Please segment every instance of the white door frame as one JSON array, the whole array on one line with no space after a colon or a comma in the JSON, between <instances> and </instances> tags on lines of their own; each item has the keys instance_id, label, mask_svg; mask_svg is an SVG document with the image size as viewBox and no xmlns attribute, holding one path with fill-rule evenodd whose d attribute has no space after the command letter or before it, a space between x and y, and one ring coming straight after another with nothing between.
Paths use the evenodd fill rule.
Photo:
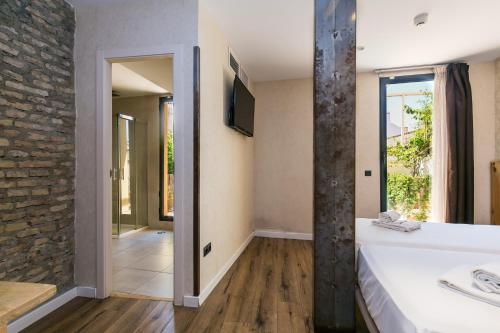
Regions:
<instances>
[{"instance_id":1,"label":"white door frame","mask_svg":"<svg viewBox=\"0 0 500 333\"><path fill-rule=\"evenodd\" d=\"M101 299L110 296L112 289L112 187L110 172L112 165L112 92L111 63L137 57L173 56L173 78L175 111L174 115L174 121L176 125L174 129L174 154L176 165L174 208L175 213L174 232L174 303L181 306L183 301L186 261L184 247L184 224L188 215L184 205L186 190L184 180L188 175L183 171L189 159L186 153L186 136L193 134L185 133L186 123L190 118L185 116L188 112L183 89L184 78L183 57L183 46L175 44L137 49L98 50L96 60L96 83L97 117L96 121L97 137L96 151L97 155L97 250L97 275L96 296Z\"/></svg>"}]
</instances>

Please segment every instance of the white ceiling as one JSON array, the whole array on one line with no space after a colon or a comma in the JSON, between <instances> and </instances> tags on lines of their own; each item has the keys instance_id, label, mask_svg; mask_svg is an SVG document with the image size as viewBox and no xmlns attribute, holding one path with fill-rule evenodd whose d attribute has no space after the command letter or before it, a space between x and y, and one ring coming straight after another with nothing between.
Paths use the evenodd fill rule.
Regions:
<instances>
[{"instance_id":1,"label":"white ceiling","mask_svg":"<svg viewBox=\"0 0 500 333\"><path fill-rule=\"evenodd\" d=\"M357 64L358 71L366 71L374 69L450 62L460 60L472 62L492 60L500 56L500 0L358 0L358 13L357 36L358 44L365 47L365 51L358 51ZM250 77L255 81L262 81L311 77L313 62L313 44L314 0L200 0L200 5L205 6L227 37L232 47ZM423 12L429 13L429 23L419 28L413 26L413 16ZM67 0L73 4L100 3L124 3L131 0Z\"/></svg>"},{"instance_id":2,"label":"white ceiling","mask_svg":"<svg viewBox=\"0 0 500 333\"><path fill-rule=\"evenodd\" d=\"M250 78L254 81L263 81L311 77L313 64L313 31L314 13L313 0L202 0L208 11L217 23L226 36L230 44Z\"/></svg>"},{"instance_id":3,"label":"white ceiling","mask_svg":"<svg viewBox=\"0 0 500 333\"><path fill-rule=\"evenodd\" d=\"M473 62L478 61L493 60L500 55L500 0L358 0L357 44L365 46L365 50L357 53L357 63L358 71L363 71L382 68L442 63L460 60ZM428 23L418 28L413 25L414 16L427 11L429 18Z\"/></svg>"},{"instance_id":4,"label":"white ceiling","mask_svg":"<svg viewBox=\"0 0 500 333\"><path fill-rule=\"evenodd\" d=\"M441 63L459 60L475 62L496 59L500 54L500 25L498 17L500 12L500 0L358 0L358 16L357 33L358 45L364 46L366 50L358 52L357 63L358 72L382 68ZM308 77L312 77L313 55L313 29L314 15L313 0L203 0L208 10L225 34L248 74L255 81L262 81ZM413 26L413 17L423 12L429 12L429 22L420 28Z\"/></svg>"},{"instance_id":5,"label":"white ceiling","mask_svg":"<svg viewBox=\"0 0 500 333\"><path fill-rule=\"evenodd\" d=\"M172 58L168 57L162 57L158 58L152 58L136 61L129 61L112 64L112 90L118 92L120 97L126 97L154 95L173 93L173 67Z\"/></svg>"}]
</instances>

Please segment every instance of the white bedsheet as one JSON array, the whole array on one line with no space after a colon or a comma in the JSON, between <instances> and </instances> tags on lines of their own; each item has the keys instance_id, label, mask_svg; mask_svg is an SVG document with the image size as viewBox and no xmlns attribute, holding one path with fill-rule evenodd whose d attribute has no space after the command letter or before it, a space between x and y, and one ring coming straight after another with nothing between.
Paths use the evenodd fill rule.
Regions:
<instances>
[{"instance_id":1,"label":"white bedsheet","mask_svg":"<svg viewBox=\"0 0 500 333\"><path fill-rule=\"evenodd\" d=\"M447 271L457 266L466 264L477 265L499 260L500 256L496 254L490 254L417 248L373 245L361 246L358 261L358 282L369 311L381 333L433 332L448 333L487 333L500 332L500 308L463 296L445 289L438 285L438 278Z\"/></svg>"},{"instance_id":2,"label":"white bedsheet","mask_svg":"<svg viewBox=\"0 0 500 333\"><path fill-rule=\"evenodd\" d=\"M495 253L500 254L500 226L481 225L450 224L426 222L422 223L422 228L416 231L405 233L373 226L370 219L358 218L356 221L356 244L357 248L362 245L368 245L372 244L411 247L435 249L439 249L488 253Z\"/></svg>"}]
</instances>

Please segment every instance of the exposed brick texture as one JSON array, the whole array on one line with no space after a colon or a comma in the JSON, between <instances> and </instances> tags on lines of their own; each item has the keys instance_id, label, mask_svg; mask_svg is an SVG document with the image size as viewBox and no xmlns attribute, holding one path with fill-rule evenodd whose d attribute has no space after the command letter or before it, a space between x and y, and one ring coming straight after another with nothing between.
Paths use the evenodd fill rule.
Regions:
<instances>
[{"instance_id":1,"label":"exposed brick texture","mask_svg":"<svg viewBox=\"0 0 500 333\"><path fill-rule=\"evenodd\" d=\"M74 141L75 121L73 45L74 41L75 19L73 9L62 0L0 0L0 280L25 281L55 283L62 291L74 283L74 187L75 163Z\"/></svg>"}]
</instances>

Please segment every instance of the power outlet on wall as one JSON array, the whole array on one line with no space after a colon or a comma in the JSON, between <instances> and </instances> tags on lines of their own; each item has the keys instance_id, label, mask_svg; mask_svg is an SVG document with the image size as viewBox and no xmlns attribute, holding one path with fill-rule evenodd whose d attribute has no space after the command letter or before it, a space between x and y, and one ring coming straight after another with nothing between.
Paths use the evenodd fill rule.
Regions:
<instances>
[{"instance_id":1,"label":"power outlet on wall","mask_svg":"<svg viewBox=\"0 0 500 333\"><path fill-rule=\"evenodd\" d=\"M203 251L203 257L207 256L211 251L211 242L209 243L208 244L204 246Z\"/></svg>"}]
</instances>

